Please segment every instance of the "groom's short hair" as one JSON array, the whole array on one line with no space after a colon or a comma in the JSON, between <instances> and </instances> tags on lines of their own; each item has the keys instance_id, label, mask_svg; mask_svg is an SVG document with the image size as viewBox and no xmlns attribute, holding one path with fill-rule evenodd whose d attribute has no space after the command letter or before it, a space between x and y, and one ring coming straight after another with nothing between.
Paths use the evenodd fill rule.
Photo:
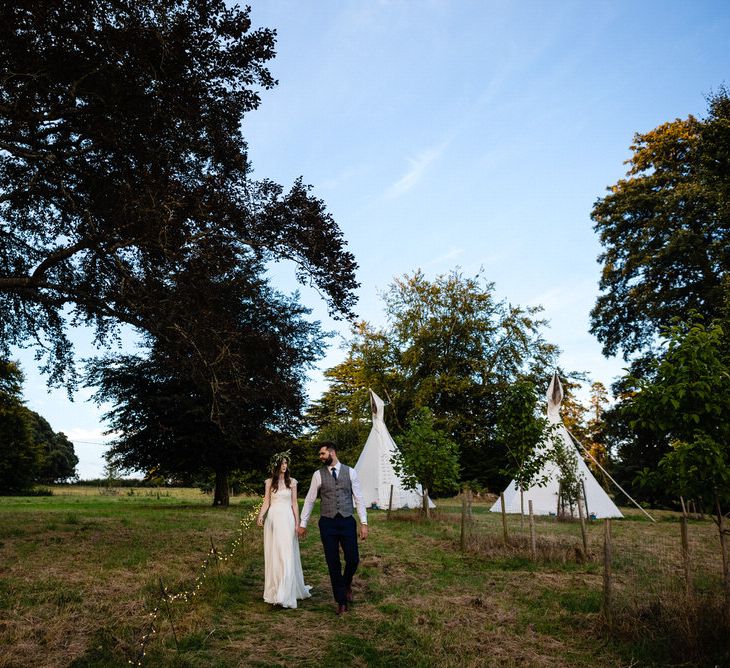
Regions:
<instances>
[{"instance_id":1,"label":"groom's short hair","mask_svg":"<svg viewBox=\"0 0 730 668\"><path fill-rule=\"evenodd\" d=\"M335 443L331 441L324 441L319 444L318 449L325 448L332 452L336 452L337 450Z\"/></svg>"}]
</instances>

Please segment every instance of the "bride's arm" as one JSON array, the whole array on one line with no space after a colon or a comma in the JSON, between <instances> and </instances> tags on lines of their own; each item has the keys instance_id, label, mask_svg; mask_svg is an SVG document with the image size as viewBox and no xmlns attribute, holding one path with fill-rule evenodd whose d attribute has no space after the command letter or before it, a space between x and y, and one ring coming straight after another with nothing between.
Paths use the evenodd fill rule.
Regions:
<instances>
[{"instance_id":1,"label":"bride's arm","mask_svg":"<svg viewBox=\"0 0 730 668\"><path fill-rule=\"evenodd\" d=\"M265 481L265 491L264 500L260 511L258 517L257 522L258 526L263 526L264 517L270 505L271 478Z\"/></svg>"},{"instance_id":2,"label":"bride's arm","mask_svg":"<svg viewBox=\"0 0 730 668\"><path fill-rule=\"evenodd\" d=\"M296 480L291 480L291 490L292 508L295 520L295 530L298 530L300 526L299 510L297 496L297 485Z\"/></svg>"}]
</instances>

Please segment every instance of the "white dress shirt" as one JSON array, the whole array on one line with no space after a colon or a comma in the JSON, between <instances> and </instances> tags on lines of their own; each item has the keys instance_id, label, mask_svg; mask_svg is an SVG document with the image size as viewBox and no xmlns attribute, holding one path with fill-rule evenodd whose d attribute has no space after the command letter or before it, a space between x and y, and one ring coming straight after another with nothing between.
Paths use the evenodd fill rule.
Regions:
<instances>
[{"instance_id":1,"label":"white dress shirt","mask_svg":"<svg viewBox=\"0 0 730 668\"><path fill-rule=\"evenodd\" d=\"M300 527L305 528L312 512L314 505L322 483L321 478L321 470L319 469L313 473L311 484L302 509L300 520ZM361 523L367 525L367 516L361 490L359 478L354 468L348 466L354 503ZM338 477L342 464L338 461L334 467ZM333 466L326 467L331 470Z\"/></svg>"}]
</instances>

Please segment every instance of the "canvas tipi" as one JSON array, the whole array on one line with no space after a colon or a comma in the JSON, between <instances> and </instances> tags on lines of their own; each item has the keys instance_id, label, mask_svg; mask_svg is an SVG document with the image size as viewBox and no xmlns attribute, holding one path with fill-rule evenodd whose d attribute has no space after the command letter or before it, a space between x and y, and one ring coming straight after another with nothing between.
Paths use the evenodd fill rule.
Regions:
<instances>
[{"instance_id":1,"label":"canvas tipi","mask_svg":"<svg viewBox=\"0 0 730 668\"><path fill-rule=\"evenodd\" d=\"M513 479L504 491L505 510L509 513L527 512L529 506L528 501L532 500L534 515L557 515L559 488L559 468L554 462L547 462L537 478L541 478L547 475L548 481L544 487L533 486L524 490L522 501L519 488ZM582 479L586 498L581 500L586 516L592 516L596 518L622 518L622 514L606 492L597 481L578 452L576 457L577 475ZM554 430L553 437L561 438L566 448L577 449L560 416L560 407L563 397L563 389L557 374L555 372L547 392L547 417ZM501 512L501 500L497 501L491 508L492 512ZM547 443L543 447L549 447Z\"/></svg>"},{"instance_id":2,"label":"canvas tipi","mask_svg":"<svg viewBox=\"0 0 730 668\"><path fill-rule=\"evenodd\" d=\"M384 401L369 389L372 414L372 427L368 438L355 466L360 481L364 502L368 508L374 505L385 510L389 507L391 485L393 486L392 509L422 507L422 495L420 487L416 490L408 490L404 489L392 466L391 459L397 447L386 427L383 414ZM435 505L429 500L430 508Z\"/></svg>"}]
</instances>

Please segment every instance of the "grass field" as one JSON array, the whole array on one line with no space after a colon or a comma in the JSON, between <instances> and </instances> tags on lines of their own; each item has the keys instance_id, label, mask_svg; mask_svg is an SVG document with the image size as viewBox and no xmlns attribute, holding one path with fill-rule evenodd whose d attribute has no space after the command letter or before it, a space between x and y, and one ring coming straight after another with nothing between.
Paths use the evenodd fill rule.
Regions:
<instances>
[{"instance_id":1,"label":"grass field","mask_svg":"<svg viewBox=\"0 0 730 668\"><path fill-rule=\"evenodd\" d=\"M347 616L336 618L316 526L301 546L305 580L314 587L313 595L296 610L281 610L263 603L263 558L260 528L247 528L233 558L210 568L195 599L170 603L176 639L164 605L156 618L156 632L147 642L143 665L160 666L612 666L716 665L717 652L705 658L679 657L647 621L647 637L640 633L609 633L600 613L602 568L598 559L575 560L580 537L575 525L541 519L537 524L544 557L534 564L522 549L501 545L501 518L477 502L466 553L460 551L459 502L445 500L431 522L417 521L417 515L403 511L387 522L384 512L370 512L371 537L361 545L361 566L354 586L355 606ZM120 490L118 494L64 494L72 489L64 487L49 497L0 497L0 666L125 666L140 659L141 640L160 601L160 579L172 594L191 588L212 545L227 554L257 499L236 497L228 510L211 508L209 498L194 490ZM673 574L677 524L674 514L662 513L656 526L633 515L614 526L618 544L628 546L617 554L619 572L642 577L641 563L660 560ZM705 587L715 588L713 528L708 521L694 523L695 551L709 563ZM589 526L590 552L600 552L602 526ZM512 531L517 533L518 521L511 517Z\"/></svg>"}]
</instances>

